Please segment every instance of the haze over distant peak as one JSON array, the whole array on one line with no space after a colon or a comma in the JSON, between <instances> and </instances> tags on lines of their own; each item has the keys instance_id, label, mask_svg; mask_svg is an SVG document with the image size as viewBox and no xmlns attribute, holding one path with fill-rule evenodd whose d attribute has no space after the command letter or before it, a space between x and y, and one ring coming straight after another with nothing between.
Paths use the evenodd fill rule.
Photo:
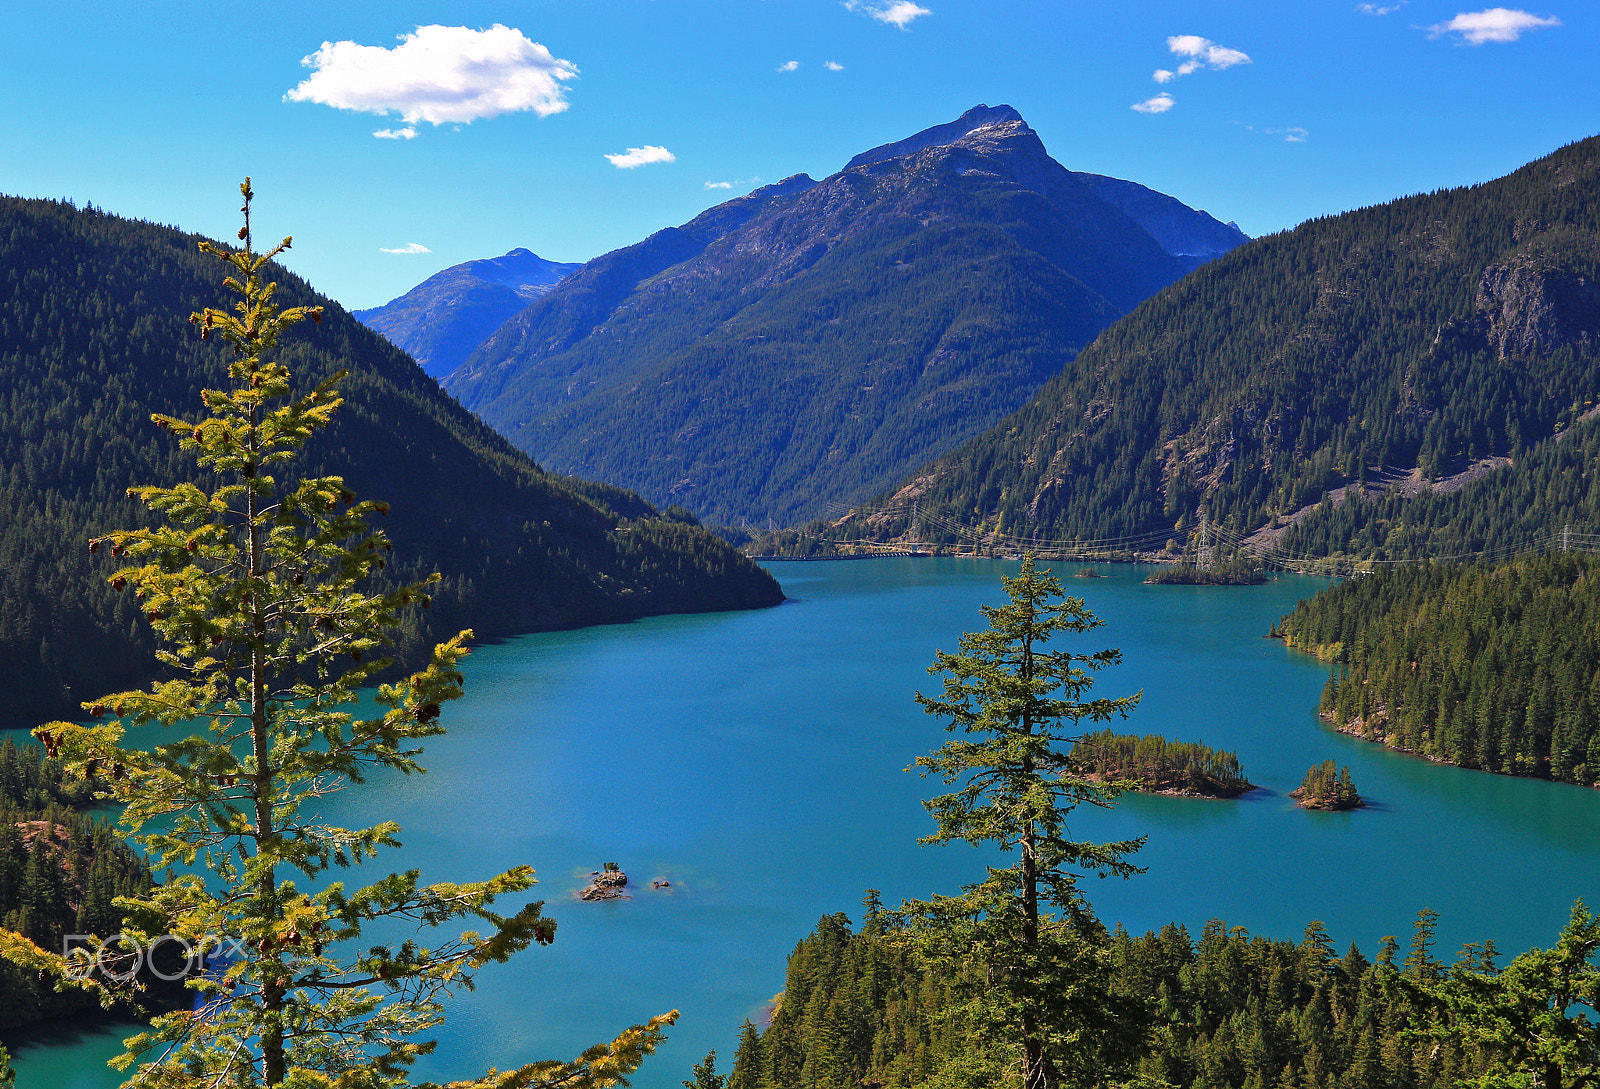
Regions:
<instances>
[{"instance_id":1,"label":"haze over distant peak","mask_svg":"<svg viewBox=\"0 0 1600 1089\"><path fill-rule=\"evenodd\" d=\"M455 272L466 272L483 280L509 287L518 294L529 299L537 297L567 274L581 266L581 262L554 262L541 257L525 247L517 247L500 257L469 261L446 270L436 275L443 276Z\"/></svg>"},{"instance_id":2,"label":"haze over distant peak","mask_svg":"<svg viewBox=\"0 0 1600 1089\"><path fill-rule=\"evenodd\" d=\"M1204 211L1191 208L1174 198L1133 182L1094 174L1080 173L1079 177L1100 197L1118 208L1141 225L1168 253L1178 256L1208 259L1225 253L1249 239L1233 222L1221 223Z\"/></svg>"}]
</instances>

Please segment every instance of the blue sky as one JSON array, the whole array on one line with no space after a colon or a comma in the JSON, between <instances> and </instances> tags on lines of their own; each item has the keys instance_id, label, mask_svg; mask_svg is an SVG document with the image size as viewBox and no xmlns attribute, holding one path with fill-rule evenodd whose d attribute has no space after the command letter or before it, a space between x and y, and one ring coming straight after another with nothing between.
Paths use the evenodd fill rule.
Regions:
<instances>
[{"instance_id":1,"label":"blue sky","mask_svg":"<svg viewBox=\"0 0 1600 1089\"><path fill-rule=\"evenodd\" d=\"M1258 235L1409 193L1488 180L1597 130L1600 6L1593 0L1551 0L1552 7L1493 7L1461 0L1232 2L968 0L583 0L228 4L10 4L0 16L0 193L88 201L109 211L229 238L237 227L237 181L254 176L259 237L295 235L289 265L348 307L380 305L443 267L524 246L554 260L582 261L688 219L713 204L799 172L826 177L859 151L952 119L977 103L1014 105L1064 166L1139 181Z\"/></svg>"}]
</instances>

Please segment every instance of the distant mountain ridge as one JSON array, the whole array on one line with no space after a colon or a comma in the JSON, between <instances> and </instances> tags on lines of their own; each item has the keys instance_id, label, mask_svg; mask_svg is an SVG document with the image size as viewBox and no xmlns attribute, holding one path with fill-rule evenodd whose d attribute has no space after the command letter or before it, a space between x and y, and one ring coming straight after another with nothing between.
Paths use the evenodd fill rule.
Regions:
<instances>
[{"instance_id":1,"label":"distant mountain ridge","mask_svg":"<svg viewBox=\"0 0 1600 1089\"><path fill-rule=\"evenodd\" d=\"M1141 225L1169 253L1175 256L1200 258L1200 263L1227 252L1249 239L1232 223L1220 223L1204 212L1197 212L1173 198L1128 181L1092 174L1078 174L1097 196L1118 208Z\"/></svg>"},{"instance_id":2,"label":"distant mountain ridge","mask_svg":"<svg viewBox=\"0 0 1600 1089\"><path fill-rule=\"evenodd\" d=\"M1249 240L1233 223L1222 224L1204 212L1192 209L1171 197L1129 181L1094 174L1073 172L1096 196L1117 208L1147 231L1167 253L1177 256L1215 257ZM904 156L933 147L969 140L982 129L991 140L1001 135L1019 134L1028 127L1018 112L1009 106L990 107L979 106L954 121L861 153L847 163L846 170Z\"/></svg>"},{"instance_id":3,"label":"distant mountain ridge","mask_svg":"<svg viewBox=\"0 0 1600 1089\"><path fill-rule=\"evenodd\" d=\"M497 327L582 265L549 261L522 247L497 258L474 260L446 268L403 295L382 306L351 312L359 321L386 336L392 343L411 354L431 377L442 378L464 361Z\"/></svg>"},{"instance_id":4,"label":"distant mountain ridge","mask_svg":"<svg viewBox=\"0 0 1600 1089\"><path fill-rule=\"evenodd\" d=\"M980 431L1019 405L1116 317L1191 269L1238 231L1130 182L1102 197L1107 180L1073 173L1050 158L1038 136L1010 106L979 106L955 121L865 153L822 182L801 174L708 210L695 219L590 262L504 324L445 382L446 388L543 465L624 484L661 503L675 502L717 521L792 520L883 486Z\"/></svg>"}]
</instances>

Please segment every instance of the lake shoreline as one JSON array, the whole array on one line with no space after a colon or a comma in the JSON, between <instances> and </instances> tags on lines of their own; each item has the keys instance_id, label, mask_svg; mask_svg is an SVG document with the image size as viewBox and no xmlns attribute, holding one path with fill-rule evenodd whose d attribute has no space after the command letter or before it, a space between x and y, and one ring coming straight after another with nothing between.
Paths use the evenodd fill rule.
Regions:
<instances>
[{"instance_id":1,"label":"lake shoreline","mask_svg":"<svg viewBox=\"0 0 1600 1089\"><path fill-rule=\"evenodd\" d=\"M922 803L937 786L903 770L946 735L912 698L936 685L926 671L936 652L981 626L1016 564L926 557L868 564L776 564L793 604L780 609L658 617L620 625L527 635L477 647L464 664L467 697L448 705L445 734L428 741L425 776L382 775L325 800L316 816L345 828L393 819L405 845L383 869L421 868L428 880L462 880L530 863L560 925L556 941L486 970L448 1006L436 1053L420 1058L413 1080L444 1083L523 1063L570 1056L646 1017L676 1007L684 1019L632 1080L638 1089L675 1089L710 1049L730 1056L741 1030L783 985L785 958L822 916L844 912L859 923L863 889L878 888L885 904L955 892L983 875L989 856L961 845L919 846L931 825ZM1492 939L1507 955L1551 941L1600 866L1600 796L1506 776L1462 776L1452 766L1405 760L1332 733L1314 715L1327 666L1261 640L1271 623L1326 580L1291 575L1247 593L1152 591L1136 567L1100 565L1103 578L1071 584L1105 626L1061 642L1074 654L1118 647L1122 662L1095 673L1091 697L1144 693L1129 726L1191 737L1239 754L1258 788L1232 805L1174 804L1127 795L1109 809L1083 804L1071 815L1072 838L1101 843L1148 837L1135 860L1145 873L1083 886L1104 923L1139 934L1174 922L1197 934L1214 918L1267 937L1295 940L1317 918L1337 945L1376 949L1382 934L1407 933L1420 907L1440 909L1439 948ZM64 1089L113 1089L122 1079L103 1065L129 1031L86 1032L81 1040L21 1048L18 1083ZM1383 819L1290 819L1280 799L1328 755L1348 764ZM632 901L609 909L562 899L607 858L646 878ZM672 891L648 895L649 877L670 875ZM1357 867L1383 880L1328 881ZM1483 858L1496 858L1493 880L1483 879Z\"/></svg>"}]
</instances>

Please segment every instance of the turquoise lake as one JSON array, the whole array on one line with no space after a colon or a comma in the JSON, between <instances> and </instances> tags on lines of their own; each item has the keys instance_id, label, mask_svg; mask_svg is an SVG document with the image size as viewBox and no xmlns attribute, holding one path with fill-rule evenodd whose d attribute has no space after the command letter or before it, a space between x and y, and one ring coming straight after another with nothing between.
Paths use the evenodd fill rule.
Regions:
<instances>
[{"instance_id":1,"label":"turquoise lake","mask_svg":"<svg viewBox=\"0 0 1600 1089\"><path fill-rule=\"evenodd\" d=\"M981 875L986 855L964 846L919 847L931 824L919 801L938 787L903 769L946 737L911 697L940 687L926 671L936 649L953 651L961 633L983 627L979 605L999 603L1014 562L941 559L771 565L792 600L771 610L681 617L519 638L478 648L467 664L467 698L447 708L448 735L429 745L426 776L375 781L340 795L330 818L345 824L397 819L406 847L383 858L384 870L420 866L425 880L475 880L524 861L539 870L538 894L561 924L555 944L483 971L476 991L458 995L419 1078L462 1078L540 1058L570 1057L628 1025L676 1007L682 1014L670 1040L633 1079L639 1089L674 1089L711 1047L727 1071L742 1020L756 1020L783 981L784 957L825 912L858 917L863 890L877 888L886 902L951 892ZM1106 623L1073 649L1122 648L1123 663L1099 673L1094 695L1144 694L1120 732L1154 732L1234 750L1259 790L1234 803L1127 795L1111 810L1077 810L1070 826L1077 839L1150 838L1137 859L1148 871L1129 880L1090 881L1087 892L1104 920L1138 931L1180 921L1195 934L1213 917L1264 935L1298 940L1310 920L1322 920L1341 950L1353 940L1369 955L1389 933L1406 945L1419 908L1441 911L1437 954L1449 960L1464 942L1493 939L1505 954L1553 941L1576 898L1600 905L1600 792L1441 767L1333 733L1314 717L1326 667L1264 636L1272 621L1327 583L1297 576L1254 587L1143 586L1144 568L1099 567L1105 578L1074 579L1078 564L1057 566L1065 586ZM120 1083L103 1065L124 1030L102 1027L15 1049L22 1087L100 1089ZM1300 811L1288 796L1308 767L1329 758L1348 766L1369 807L1343 815ZM631 901L580 904L576 892L603 862L616 860L634 881Z\"/></svg>"}]
</instances>

